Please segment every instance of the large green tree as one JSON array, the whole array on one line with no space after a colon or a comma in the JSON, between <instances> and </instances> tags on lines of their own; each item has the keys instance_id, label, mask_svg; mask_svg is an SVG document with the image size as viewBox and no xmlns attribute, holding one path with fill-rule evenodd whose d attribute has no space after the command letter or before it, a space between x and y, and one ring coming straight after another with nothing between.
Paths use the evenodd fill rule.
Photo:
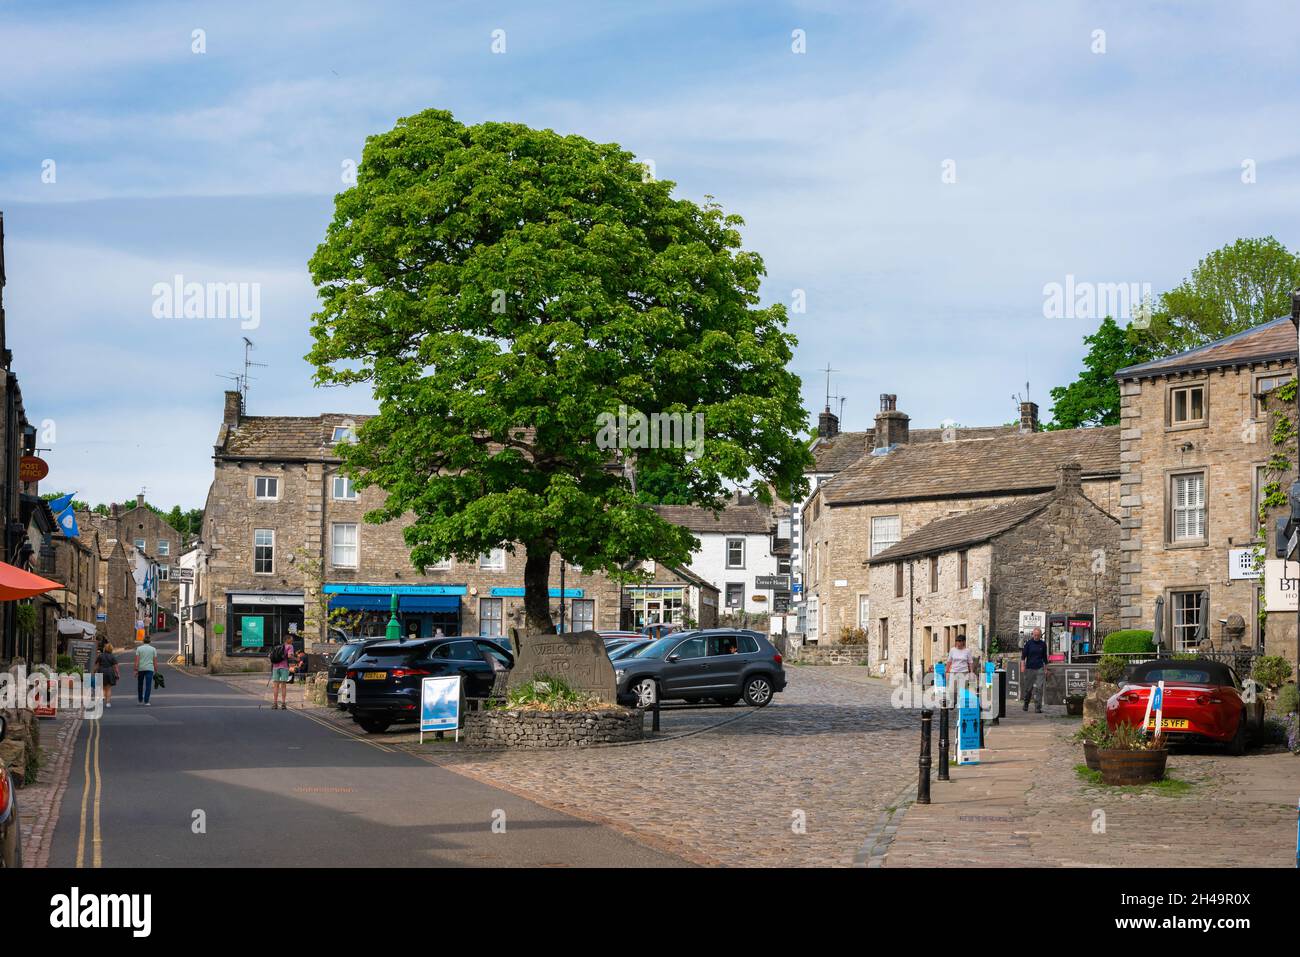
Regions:
<instances>
[{"instance_id":1,"label":"large green tree","mask_svg":"<svg viewBox=\"0 0 1300 957\"><path fill-rule=\"evenodd\" d=\"M1132 328L1120 328L1113 318L1106 317L1096 332L1083 338L1088 349L1083 361L1084 367L1077 379L1066 386L1051 388L1052 420L1047 429L1063 429L1118 424L1120 415L1120 395L1115 373L1121 368L1147 361L1155 356L1148 342Z\"/></svg>"},{"instance_id":2,"label":"large green tree","mask_svg":"<svg viewBox=\"0 0 1300 957\"><path fill-rule=\"evenodd\" d=\"M633 493L630 470L645 470L701 506L720 506L730 483L754 484L761 497L799 487L809 456L798 435L807 424L796 377L787 369L794 344L782 305L760 306L761 258L741 247L740 220L711 201L701 205L672 196L673 183L653 180L631 154L616 146L510 123L460 124L447 112L431 110L399 121L394 130L368 139L354 186L337 196L334 218L310 265L322 305L313 318L311 360L319 385L367 382L380 408L339 451L358 484L383 488L386 504L366 517L374 523L412 516L405 535L418 569L449 556L468 561L494 547L525 546L525 609L529 630L550 631L548 576L552 556L618 576L632 559L686 563L696 542L687 530L665 523ZM706 435L695 448L603 448L602 415L615 415L634 412L703 414Z\"/></svg>"},{"instance_id":3,"label":"large green tree","mask_svg":"<svg viewBox=\"0 0 1300 957\"><path fill-rule=\"evenodd\" d=\"M1172 354L1196 347L1289 314L1291 310L1290 292L1300 286L1300 258L1272 236L1260 238L1242 238L1208 254L1182 283L1161 295L1152 315L1149 333L1153 350L1160 355Z\"/></svg>"}]
</instances>

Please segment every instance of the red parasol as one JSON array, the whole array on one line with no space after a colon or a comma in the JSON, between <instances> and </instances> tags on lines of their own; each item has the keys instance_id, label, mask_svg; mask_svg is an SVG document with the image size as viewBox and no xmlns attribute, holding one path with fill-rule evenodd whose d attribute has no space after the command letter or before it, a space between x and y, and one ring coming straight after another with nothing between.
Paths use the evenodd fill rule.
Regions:
<instances>
[{"instance_id":1,"label":"red parasol","mask_svg":"<svg viewBox=\"0 0 1300 957\"><path fill-rule=\"evenodd\" d=\"M35 575L9 564L0 562L0 601L11 601L26 598L52 590L63 588L62 584Z\"/></svg>"}]
</instances>

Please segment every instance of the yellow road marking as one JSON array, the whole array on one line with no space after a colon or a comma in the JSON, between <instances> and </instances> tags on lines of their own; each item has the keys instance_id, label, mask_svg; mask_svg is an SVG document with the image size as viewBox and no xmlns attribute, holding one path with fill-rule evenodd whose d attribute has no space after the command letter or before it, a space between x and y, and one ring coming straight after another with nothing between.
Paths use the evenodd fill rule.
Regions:
<instances>
[{"instance_id":1,"label":"yellow road marking","mask_svg":"<svg viewBox=\"0 0 1300 957\"><path fill-rule=\"evenodd\" d=\"M80 813L80 821L76 867L83 868L86 837L88 803L91 783L90 771L91 759L91 750L96 721L85 722L87 731L83 772L84 782Z\"/></svg>"},{"instance_id":2,"label":"yellow road marking","mask_svg":"<svg viewBox=\"0 0 1300 957\"><path fill-rule=\"evenodd\" d=\"M86 721L87 733L85 756L83 769L84 785L80 813L78 848L75 867L83 869L86 865L86 851L88 844L88 820L90 824L91 867L102 867L102 839L100 827L102 780L100 770L100 752L101 720ZM94 793L93 808L90 801L92 782Z\"/></svg>"},{"instance_id":3,"label":"yellow road marking","mask_svg":"<svg viewBox=\"0 0 1300 957\"><path fill-rule=\"evenodd\" d=\"M100 868L102 864L102 841L100 824L101 808L101 790L102 780L100 768L100 748L102 720L96 720L94 768L95 776L95 789L93 823L93 868Z\"/></svg>"}]
</instances>

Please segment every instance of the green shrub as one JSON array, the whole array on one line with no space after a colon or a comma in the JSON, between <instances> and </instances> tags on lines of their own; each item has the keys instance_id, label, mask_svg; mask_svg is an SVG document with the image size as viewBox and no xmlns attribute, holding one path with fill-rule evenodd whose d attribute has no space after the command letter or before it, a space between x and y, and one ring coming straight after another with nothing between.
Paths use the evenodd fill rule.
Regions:
<instances>
[{"instance_id":1,"label":"green shrub","mask_svg":"<svg viewBox=\"0 0 1300 957\"><path fill-rule=\"evenodd\" d=\"M1128 663L1122 658L1115 655L1106 655L1098 660L1096 672L1099 681L1110 683L1117 683L1121 681Z\"/></svg>"},{"instance_id":2,"label":"green shrub","mask_svg":"<svg viewBox=\"0 0 1300 957\"><path fill-rule=\"evenodd\" d=\"M1283 685L1292 675L1292 670L1288 661L1280 656L1266 656L1259 657L1255 663L1252 676L1254 680L1266 686L1274 688Z\"/></svg>"},{"instance_id":3,"label":"green shrub","mask_svg":"<svg viewBox=\"0 0 1300 957\"><path fill-rule=\"evenodd\" d=\"M58 655L56 659L56 671L60 673L66 673L71 672L74 666L74 659L69 655Z\"/></svg>"},{"instance_id":4,"label":"green shrub","mask_svg":"<svg viewBox=\"0 0 1300 957\"><path fill-rule=\"evenodd\" d=\"M1105 636L1102 649L1104 654L1135 654L1152 653L1155 649L1153 634L1150 630L1129 629L1112 632Z\"/></svg>"},{"instance_id":5,"label":"green shrub","mask_svg":"<svg viewBox=\"0 0 1300 957\"><path fill-rule=\"evenodd\" d=\"M1071 739L1078 743L1100 744L1105 740L1108 734L1108 728L1105 720L1095 720L1084 723Z\"/></svg>"},{"instance_id":6,"label":"green shrub","mask_svg":"<svg viewBox=\"0 0 1300 957\"><path fill-rule=\"evenodd\" d=\"M518 687L509 693L507 703L508 708L522 708L549 711L581 711L601 706L595 696L574 689L563 679L547 675L537 675L534 680Z\"/></svg>"},{"instance_id":7,"label":"green shrub","mask_svg":"<svg viewBox=\"0 0 1300 957\"><path fill-rule=\"evenodd\" d=\"M1300 712L1300 687L1294 684L1286 684L1280 688L1276 702L1276 714L1285 715Z\"/></svg>"}]
</instances>

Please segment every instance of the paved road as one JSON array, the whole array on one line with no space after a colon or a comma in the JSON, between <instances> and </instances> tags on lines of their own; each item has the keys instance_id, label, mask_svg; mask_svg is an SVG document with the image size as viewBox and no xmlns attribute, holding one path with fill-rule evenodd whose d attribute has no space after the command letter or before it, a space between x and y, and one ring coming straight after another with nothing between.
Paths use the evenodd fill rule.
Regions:
<instances>
[{"instance_id":1,"label":"paved road","mask_svg":"<svg viewBox=\"0 0 1300 957\"><path fill-rule=\"evenodd\" d=\"M575 818L430 764L414 756L349 738L295 711L272 711L260 700L216 680L164 668L167 685L146 709L136 704L134 672L125 666L115 703L102 720L84 722L73 754L71 775L53 839L50 865L67 867L218 866L681 866L682 859L654 850L606 826ZM175 637L160 641L161 659L175 651Z\"/></svg>"}]
</instances>

